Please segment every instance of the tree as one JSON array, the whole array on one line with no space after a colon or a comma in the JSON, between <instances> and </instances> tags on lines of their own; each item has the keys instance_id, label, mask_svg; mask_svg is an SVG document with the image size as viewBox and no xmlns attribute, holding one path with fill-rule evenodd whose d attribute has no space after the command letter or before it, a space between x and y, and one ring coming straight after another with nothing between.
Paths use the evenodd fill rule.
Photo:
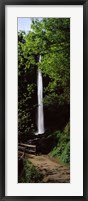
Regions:
<instances>
[{"instance_id":1,"label":"tree","mask_svg":"<svg viewBox=\"0 0 88 201\"><path fill-rule=\"evenodd\" d=\"M33 19L31 27L33 29L27 34L20 32L18 35L18 65L19 69L18 71L19 77L18 81L19 81L19 118L19 129L22 129L22 119L23 119L23 131L30 130L32 127L36 129L35 123L34 112L37 108L37 82L36 84L37 78L36 73L38 68L40 68L42 72L44 80L44 110L48 112L50 111L50 115L53 116L58 112L59 116L57 115L57 123L58 117L62 116L62 111L67 113L67 119L69 118L70 90L70 18L43 18L41 21ZM38 58L41 53L42 59L41 63L38 62ZM24 111L25 118L23 118L23 111Z\"/></svg>"}]
</instances>

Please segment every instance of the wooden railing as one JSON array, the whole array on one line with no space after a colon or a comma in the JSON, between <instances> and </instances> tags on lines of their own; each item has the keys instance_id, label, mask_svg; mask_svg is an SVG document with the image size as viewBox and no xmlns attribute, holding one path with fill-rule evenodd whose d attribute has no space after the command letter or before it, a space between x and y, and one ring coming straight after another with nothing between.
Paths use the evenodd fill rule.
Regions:
<instances>
[{"instance_id":1,"label":"wooden railing","mask_svg":"<svg viewBox=\"0 0 88 201\"><path fill-rule=\"evenodd\" d=\"M18 146L18 150L24 153L24 157L25 156L25 152L26 153L36 154L36 145L32 145L21 143L19 143Z\"/></svg>"}]
</instances>

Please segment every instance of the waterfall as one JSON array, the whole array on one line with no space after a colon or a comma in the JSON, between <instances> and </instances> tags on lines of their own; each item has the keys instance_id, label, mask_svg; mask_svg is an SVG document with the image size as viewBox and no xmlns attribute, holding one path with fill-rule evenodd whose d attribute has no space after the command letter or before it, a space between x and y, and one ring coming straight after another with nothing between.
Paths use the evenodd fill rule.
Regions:
<instances>
[{"instance_id":1,"label":"waterfall","mask_svg":"<svg viewBox=\"0 0 88 201\"><path fill-rule=\"evenodd\" d=\"M38 101L38 134L43 134L44 132L44 119L43 104L43 83L42 74L40 69L38 69L38 76L37 85L38 89L37 87ZM41 61L41 56L40 54L39 61L40 63Z\"/></svg>"}]
</instances>

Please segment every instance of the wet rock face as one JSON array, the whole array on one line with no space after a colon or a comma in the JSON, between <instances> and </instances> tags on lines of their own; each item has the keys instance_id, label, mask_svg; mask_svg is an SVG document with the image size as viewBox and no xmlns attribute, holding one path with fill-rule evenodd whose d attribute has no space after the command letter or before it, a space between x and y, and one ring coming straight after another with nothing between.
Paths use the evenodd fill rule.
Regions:
<instances>
[{"instance_id":1,"label":"wet rock face","mask_svg":"<svg viewBox=\"0 0 88 201\"><path fill-rule=\"evenodd\" d=\"M48 139L44 137L42 138L41 139L37 141L36 145L37 147L37 153L48 154L56 144L56 140L52 137L48 138Z\"/></svg>"},{"instance_id":2,"label":"wet rock face","mask_svg":"<svg viewBox=\"0 0 88 201\"><path fill-rule=\"evenodd\" d=\"M35 139L35 134L34 133L28 134L30 133L25 133L19 132L18 135L18 140L19 144L21 141L22 143L26 142L30 139L31 141L31 139Z\"/></svg>"}]
</instances>

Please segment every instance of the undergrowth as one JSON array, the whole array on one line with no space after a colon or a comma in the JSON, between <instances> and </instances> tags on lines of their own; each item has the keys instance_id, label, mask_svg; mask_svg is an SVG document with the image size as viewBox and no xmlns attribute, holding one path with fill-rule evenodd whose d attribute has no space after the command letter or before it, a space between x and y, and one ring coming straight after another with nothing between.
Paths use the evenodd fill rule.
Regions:
<instances>
[{"instance_id":1,"label":"undergrowth","mask_svg":"<svg viewBox=\"0 0 88 201\"><path fill-rule=\"evenodd\" d=\"M33 165L28 159L23 159L23 172L19 179L19 183L36 183L41 182L43 176Z\"/></svg>"},{"instance_id":2,"label":"undergrowth","mask_svg":"<svg viewBox=\"0 0 88 201\"><path fill-rule=\"evenodd\" d=\"M49 154L49 155L54 157L60 160L64 163L69 164L70 162L70 127L69 122L65 128L62 133L59 131L54 132L53 135L56 135L57 139L58 137L58 142L57 144Z\"/></svg>"}]
</instances>

